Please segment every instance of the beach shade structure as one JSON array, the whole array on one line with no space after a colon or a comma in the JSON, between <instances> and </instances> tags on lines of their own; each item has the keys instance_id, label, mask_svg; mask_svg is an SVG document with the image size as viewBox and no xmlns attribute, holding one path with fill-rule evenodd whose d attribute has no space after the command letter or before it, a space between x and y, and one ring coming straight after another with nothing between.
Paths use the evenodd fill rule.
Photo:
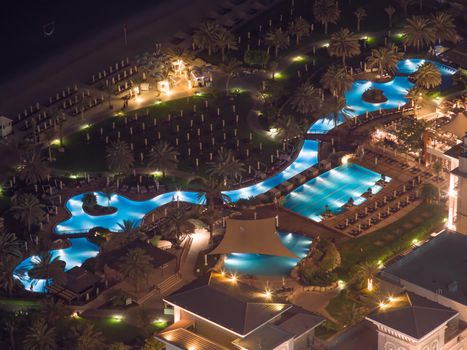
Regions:
<instances>
[{"instance_id":1,"label":"beach shade structure","mask_svg":"<svg viewBox=\"0 0 467 350\"><path fill-rule=\"evenodd\" d=\"M209 253L211 255L218 255L234 253L260 254L295 258L299 258L283 245L276 230L275 217L262 219L250 220L226 219L226 232L222 241L214 250Z\"/></svg>"}]
</instances>

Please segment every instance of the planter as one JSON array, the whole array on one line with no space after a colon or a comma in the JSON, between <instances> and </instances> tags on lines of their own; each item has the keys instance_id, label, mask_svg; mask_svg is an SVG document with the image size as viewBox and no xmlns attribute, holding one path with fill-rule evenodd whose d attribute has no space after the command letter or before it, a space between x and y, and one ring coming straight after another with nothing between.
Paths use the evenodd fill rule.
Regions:
<instances>
[{"instance_id":1,"label":"planter","mask_svg":"<svg viewBox=\"0 0 467 350\"><path fill-rule=\"evenodd\" d=\"M363 93L362 98L364 101L369 103L376 104L383 103L387 101L388 100L383 91L379 89L374 88L370 88Z\"/></svg>"}]
</instances>

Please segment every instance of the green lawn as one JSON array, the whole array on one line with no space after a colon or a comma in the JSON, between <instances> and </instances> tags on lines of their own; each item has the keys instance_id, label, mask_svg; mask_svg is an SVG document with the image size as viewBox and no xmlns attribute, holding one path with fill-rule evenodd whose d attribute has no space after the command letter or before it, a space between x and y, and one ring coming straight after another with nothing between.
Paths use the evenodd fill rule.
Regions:
<instances>
[{"instance_id":1,"label":"green lawn","mask_svg":"<svg viewBox=\"0 0 467 350\"><path fill-rule=\"evenodd\" d=\"M342 265L341 269L342 277L348 277L353 268L362 262L366 261L383 262L395 255L408 248L413 244L414 240L421 241L427 238L431 233L440 229L443 225L447 214L446 209L442 206L426 204L421 204L401 219L385 227L356 239L352 239L341 243L338 247L342 257Z\"/></svg>"},{"instance_id":2,"label":"green lawn","mask_svg":"<svg viewBox=\"0 0 467 350\"><path fill-rule=\"evenodd\" d=\"M21 310L39 309L41 305L39 300L24 299L2 298L0 300L0 310L2 310L8 312L13 312Z\"/></svg>"},{"instance_id":3,"label":"green lawn","mask_svg":"<svg viewBox=\"0 0 467 350\"><path fill-rule=\"evenodd\" d=\"M177 148L180 153L180 169L190 171L196 171L196 158L200 158L198 174L203 172L212 152L214 156L221 146L225 148L234 150L239 158L246 164L256 168L257 161L270 165L270 154L276 154L276 150L281 149L281 144L278 140L252 132L247 123L247 116L252 107L253 101L248 93L242 93L230 99L223 96L195 96L189 99L185 98L156 105L137 111L139 120L135 120L135 112L131 112L124 116L112 117L100 123L91 126L65 138L65 153L54 152L57 158L54 167L72 172L98 171L107 171L105 160L106 152L105 136L113 141L117 140L120 131L120 139L134 144L135 166L145 166L147 158L140 162L141 151L146 158L152 146L158 142L158 132L162 140ZM241 144L237 150L235 128ZM190 141L187 140L186 132L190 132ZM199 151L199 142L202 142L203 149ZM236 121L236 114L240 115L238 125ZM248 158L245 154L248 147L250 151ZM250 131L253 135L253 140L249 141ZM191 147L191 156L188 155L188 147ZM205 108L205 101L209 102L209 107ZM213 136L215 140L215 145L211 146ZM196 105L197 111L193 112L193 105ZM199 127L201 136L196 135ZM90 142L87 142L87 133L90 137ZM236 111L231 110L235 103ZM220 111L220 116L217 115L217 107ZM180 110L183 110L183 116L180 116ZM201 114L205 114L203 123ZM176 143L177 136L179 140L178 147ZM103 135L99 135L102 127ZM129 134L132 127L133 135ZM225 126L221 123L224 118ZM157 126L153 126L156 119ZM149 116L145 115L149 110ZM193 126L190 125L193 118ZM262 143L262 151L259 150ZM143 121L145 126L143 131Z\"/></svg>"}]
</instances>

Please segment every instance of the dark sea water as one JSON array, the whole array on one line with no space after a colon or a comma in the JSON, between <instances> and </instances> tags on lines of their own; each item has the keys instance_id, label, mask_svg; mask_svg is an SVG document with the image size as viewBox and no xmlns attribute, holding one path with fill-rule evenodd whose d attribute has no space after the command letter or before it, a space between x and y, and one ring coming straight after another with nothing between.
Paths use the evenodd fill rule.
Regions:
<instances>
[{"instance_id":1,"label":"dark sea water","mask_svg":"<svg viewBox=\"0 0 467 350\"><path fill-rule=\"evenodd\" d=\"M135 0L129 1L113 0L3 0L0 3L0 82L8 79L20 70L29 69L42 62L51 56L75 44L90 35L94 35L107 27L121 23L123 32L123 25L128 18L136 13L147 9L165 0ZM48 36L43 33L53 31L52 35Z\"/></svg>"}]
</instances>

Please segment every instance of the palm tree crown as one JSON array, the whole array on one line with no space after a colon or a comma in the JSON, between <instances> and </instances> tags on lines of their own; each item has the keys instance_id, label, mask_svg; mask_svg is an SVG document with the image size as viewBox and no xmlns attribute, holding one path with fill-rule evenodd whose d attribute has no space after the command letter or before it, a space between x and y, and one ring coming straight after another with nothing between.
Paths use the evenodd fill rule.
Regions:
<instances>
[{"instance_id":1,"label":"palm tree crown","mask_svg":"<svg viewBox=\"0 0 467 350\"><path fill-rule=\"evenodd\" d=\"M21 180L25 181L28 185L32 184L36 184L42 181L47 178L50 173L50 169L49 169L48 164L44 159L38 156L34 153L31 158L27 160L21 165L21 169L19 173L19 176Z\"/></svg>"},{"instance_id":2,"label":"palm tree crown","mask_svg":"<svg viewBox=\"0 0 467 350\"><path fill-rule=\"evenodd\" d=\"M24 338L23 343L26 348L32 350L52 350L57 348L56 332L54 327L49 327L44 319L39 319L32 324L29 328Z\"/></svg>"},{"instance_id":3,"label":"palm tree crown","mask_svg":"<svg viewBox=\"0 0 467 350\"><path fill-rule=\"evenodd\" d=\"M213 21L206 21L201 24L198 30L194 33L193 38L193 43L195 47L202 49L207 49L209 55L211 55L216 46L216 36L220 29L219 25Z\"/></svg>"},{"instance_id":4,"label":"palm tree crown","mask_svg":"<svg viewBox=\"0 0 467 350\"><path fill-rule=\"evenodd\" d=\"M130 149L129 145L124 141L119 140L111 143L106 149L107 154L106 157L107 164L110 170L118 174L129 174L134 164L134 158L133 154Z\"/></svg>"},{"instance_id":5,"label":"palm tree crown","mask_svg":"<svg viewBox=\"0 0 467 350\"><path fill-rule=\"evenodd\" d=\"M172 170L177 169L179 152L174 148L166 142L160 142L151 150L149 158L148 166L158 169L162 171L164 177L167 171L168 170Z\"/></svg>"},{"instance_id":6,"label":"palm tree crown","mask_svg":"<svg viewBox=\"0 0 467 350\"><path fill-rule=\"evenodd\" d=\"M17 238L15 234L11 233L7 233L2 231L1 233L0 231L0 257L11 256L18 258L22 257L21 248L21 244L19 240Z\"/></svg>"},{"instance_id":7,"label":"palm tree crown","mask_svg":"<svg viewBox=\"0 0 467 350\"><path fill-rule=\"evenodd\" d=\"M218 152L215 162L209 162L208 165L209 166L208 173L210 176L223 178L225 182L228 180L233 180L239 175L245 171L244 164L234 157L234 153L230 150L224 150Z\"/></svg>"},{"instance_id":8,"label":"palm tree crown","mask_svg":"<svg viewBox=\"0 0 467 350\"><path fill-rule=\"evenodd\" d=\"M346 65L346 58L355 56L360 54L360 49L359 40L357 36L346 28L344 28L332 34L329 47L329 51L331 55L335 56L342 57L342 61L344 66Z\"/></svg>"},{"instance_id":9,"label":"palm tree crown","mask_svg":"<svg viewBox=\"0 0 467 350\"><path fill-rule=\"evenodd\" d=\"M433 44L435 40L435 36L432 24L429 19L419 16L415 16L407 20L407 23L404 27L404 34L403 39L404 43L415 48L417 51L426 46Z\"/></svg>"},{"instance_id":10,"label":"palm tree crown","mask_svg":"<svg viewBox=\"0 0 467 350\"><path fill-rule=\"evenodd\" d=\"M185 235L193 232L195 228L194 224L191 222L191 218L189 217L184 209L180 208L176 208L170 213L169 220L169 224L167 232L170 237L175 239L176 245L179 246L183 239Z\"/></svg>"},{"instance_id":11,"label":"palm tree crown","mask_svg":"<svg viewBox=\"0 0 467 350\"><path fill-rule=\"evenodd\" d=\"M38 225L44 217L44 205L40 203L38 199L34 195L29 193L25 193L12 198L12 205L11 209L14 218L20 221L23 225L27 227L28 232L30 232L33 225Z\"/></svg>"},{"instance_id":12,"label":"palm tree crown","mask_svg":"<svg viewBox=\"0 0 467 350\"><path fill-rule=\"evenodd\" d=\"M71 335L74 340L75 348L77 350L99 350L105 348L104 336L103 336L102 332L95 330L94 326L90 322L85 324L79 324L75 326L71 329Z\"/></svg>"},{"instance_id":13,"label":"palm tree crown","mask_svg":"<svg viewBox=\"0 0 467 350\"><path fill-rule=\"evenodd\" d=\"M288 34L279 28L274 31L271 31L267 33L266 38L266 42L269 46L270 47L274 47L275 49L275 56L277 57L280 49L287 47L289 45L289 41Z\"/></svg>"},{"instance_id":14,"label":"palm tree crown","mask_svg":"<svg viewBox=\"0 0 467 350\"><path fill-rule=\"evenodd\" d=\"M414 74L413 77L415 80L417 85L426 89L433 88L439 86L442 82L442 78L441 74L439 70L433 63L429 62L424 62L418 69Z\"/></svg>"},{"instance_id":15,"label":"palm tree crown","mask_svg":"<svg viewBox=\"0 0 467 350\"><path fill-rule=\"evenodd\" d=\"M304 18L300 17L295 19L290 23L289 28L288 30L290 34L294 35L296 38L296 44L299 45L301 37L303 37L309 35L310 31L310 24Z\"/></svg>"},{"instance_id":16,"label":"palm tree crown","mask_svg":"<svg viewBox=\"0 0 467 350\"><path fill-rule=\"evenodd\" d=\"M435 36L439 43L443 41L448 41L453 43L457 42L457 33L453 18L450 14L443 12L432 15L432 23Z\"/></svg>"},{"instance_id":17,"label":"palm tree crown","mask_svg":"<svg viewBox=\"0 0 467 350\"><path fill-rule=\"evenodd\" d=\"M305 82L295 90L291 98L291 104L293 109L298 112L304 114L310 114L314 112L320 108L321 101L319 91L309 82Z\"/></svg>"},{"instance_id":18,"label":"palm tree crown","mask_svg":"<svg viewBox=\"0 0 467 350\"><path fill-rule=\"evenodd\" d=\"M353 83L353 79L351 75L347 72L345 68L341 66L331 65L323 75L321 79L321 84L326 88L330 90L334 96L342 96L347 91L351 89Z\"/></svg>"},{"instance_id":19,"label":"palm tree crown","mask_svg":"<svg viewBox=\"0 0 467 350\"><path fill-rule=\"evenodd\" d=\"M295 138L299 138L303 136L303 132L300 126L296 121L294 117L290 115L282 115L275 121L275 126L279 131L280 136L286 144L291 140Z\"/></svg>"},{"instance_id":20,"label":"palm tree crown","mask_svg":"<svg viewBox=\"0 0 467 350\"><path fill-rule=\"evenodd\" d=\"M221 58L223 63L225 60L225 51L226 49L231 50L237 50L237 45L235 37L232 33L227 30L223 28L221 28L221 29L217 31L214 37L214 42L215 46L221 50Z\"/></svg>"},{"instance_id":21,"label":"palm tree crown","mask_svg":"<svg viewBox=\"0 0 467 350\"><path fill-rule=\"evenodd\" d=\"M139 290L141 283L147 281L149 275L153 270L152 257L148 255L144 249L140 248L136 248L128 251L125 256L121 260L120 271L125 278L128 278L131 282L135 283L136 290Z\"/></svg>"},{"instance_id":22,"label":"palm tree crown","mask_svg":"<svg viewBox=\"0 0 467 350\"><path fill-rule=\"evenodd\" d=\"M386 72L393 72L396 70L398 61L402 58L402 53L398 52L397 46L394 45L390 46L382 47L371 50L371 55L367 59L367 64L369 68L378 68L378 74L382 75Z\"/></svg>"},{"instance_id":23,"label":"palm tree crown","mask_svg":"<svg viewBox=\"0 0 467 350\"><path fill-rule=\"evenodd\" d=\"M328 24L331 23L335 24L339 20L341 12L336 1L332 0L317 0L313 7L313 14L316 20L323 24L325 29L325 35L328 31Z\"/></svg>"}]
</instances>

